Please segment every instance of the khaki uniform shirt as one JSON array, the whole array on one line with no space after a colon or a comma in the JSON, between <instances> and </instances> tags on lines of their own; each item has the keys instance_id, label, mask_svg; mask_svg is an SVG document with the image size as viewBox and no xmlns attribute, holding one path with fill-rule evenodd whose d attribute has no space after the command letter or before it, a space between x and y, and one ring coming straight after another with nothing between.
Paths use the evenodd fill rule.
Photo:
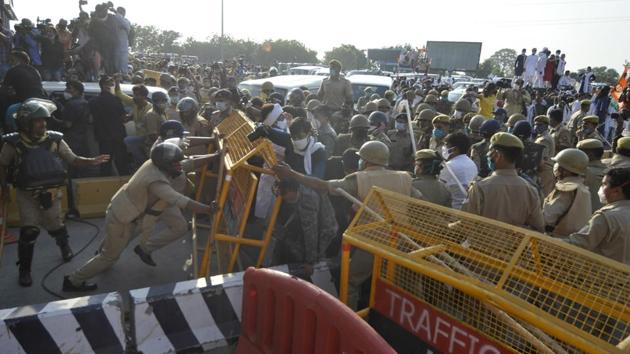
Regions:
<instances>
[{"instance_id":1,"label":"khaki uniform shirt","mask_svg":"<svg viewBox=\"0 0 630 354\"><path fill-rule=\"evenodd\" d=\"M570 131L561 124L555 128L550 128L550 134L554 142L555 146L555 151L558 152L562 151L564 149L573 147L571 135Z\"/></svg>"},{"instance_id":2,"label":"khaki uniform shirt","mask_svg":"<svg viewBox=\"0 0 630 354\"><path fill-rule=\"evenodd\" d=\"M609 169L618 168L629 168L630 166L630 157L627 157L619 154L615 154L612 158L602 160L602 164L603 162Z\"/></svg>"},{"instance_id":3,"label":"khaki uniform shirt","mask_svg":"<svg viewBox=\"0 0 630 354\"><path fill-rule=\"evenodd\" d=\"M369 167L362 171L351 174L340 180L332 180L328 181L329 192L335 194L335 189L339 188L356 197L362 201L367 195L367 191L373 186L377 186L392 191L408 195L412 197L422 199L423 197L421 193L411 186L412 180L410 175L403 172L387 170L383 167ZM375 177L370 186L365 185L359 186L360 182L358 180L361 173L371 177ZM403 180L407 180L401 175L405 173L408 177L408 184ZM397 175L400 178L390 178Z\"/></svg>"},{"instance_id":4,"label":"khaki uniform shirt","mask_svg":"<svg viewBox=\"0 0 630 354\"><path fill-rule=\"evenodd\" d=\"M317 95L320 101L324 104L336 110L340 109L344 103L352 104L353 100L353 95L350 81L343 77L339 77L338 79L332 79L329 77L323 80Z\"/></svg>"},{"instance_id":5,"label":"khaki uniform shirt","mask_svg":"<svg viewBox=\"0 0 630 354\"><path fill-rule=\"evenodd\" d=\"M412 151L411 138L407 130L400 132L397 130L389 130L388 135L391 142L390 151L389 165L392 169L401 170L406 170L411 167L412 159Z\"/></svg>"},{"instance_id":6,"label":"khaki uniform shirt","mask_svg":"<svg viewBox=\"0 0 630 354\"><path fill-rule=\"evenodd\" d=\"M552 192L554 188L555 182L555 178L553 174L553 168L554 162L550 159L556 155L554 141L548 133L544 133L543 135L536 138L535 143L545 146L545 148L543 151L543 165L539 172L539 176L543 193L545 196Z\"/></svg>"},{"instance_id":7,"label":"khaki uniform shirt","mask_svg":"<svg viewBox=\"0 0 630 354\"><path fill-rule=\"evenodd\" d=\"M209 122L204 118L198 115L190 122L186 122L182 121L182 125L184 126L184 130L188 132L190 136L207 137L211 136L211 132ZM205 154L208 152L208 148L203 145L199 145L190 148L186 150L186 155L196 155Z\"/></svg>"},{"instance_id":8,"label":"khaki uniform shirt","mask_svg":"<svg viewBox=\"0 0 630 354\"><path fill-rule=\"evenodd\" d=\"M132 97L127 95L121 91L117 89L116 95L122 102L126 106L132 108L132 114L133 120L135 124L136 136L147 136L146 116L153 107L151 103L148 101L144 107L140 108L135 104Z\"/></svg>"},{"instance_id":9,"label":"khaki uniform shirt","mask_svg":"<svg viewBox=\"0 0 630 354\"><path fill-rule=\"evenodd\" d=\"M570 235L565 241L630 266L630 217L630 200L622 200L607 205L595 212L587 224L579 231Z\"/></svg>"},{"instance_id":10,"label":"khaki uniform shirt","mask_svg":"<svg viewBox=\"0 0 630 354\"><path fill-rule=\"evenodd\" d=\"M370 140L373 141L379 141L385 144L390 150L391 151L392 146L392 142L388 136L383 132L378 131L376 134L370 135Z\"/></svg>"},{"instance_id":11,"label":"khaki uniform shirt","mask_svg":"<svg viewBox=\"0 0 630 354\"><path fill-rule=\"evenodd\" d=\"M499 97L505 101L504 109L505 109L507 113L507 118L514 114L523 112L523 108L531 103L531 97L526 90L521 90L509 89L500 94Z\"/></svg>"},{"instance_id":12,"label":"khaki uniform shirt","mask_svg":"<svg viewBox=\"0 0 630 354\"><path fill-rule=\"evenodd\" d=\"M567 129L569 130L572 141L572 145L575 145L578 140L577 139L577 131L580 126L581 126L582 120L587 114L581 111L581 110L574 113L567 124Z\"/></svg>"},{"instance_id":13,"label":"khaki uniform shirt","mask_svg":"<svg viewBox=\"0 0 630 354\"><path fill-rule=\"evenodd\" d=\"M365 142L369 141L369 137L365 140L358 140L352 139L352 135L349 133L345 134L339 134L336 139L334 152L333 156L342 156L346 149L353 148L360 149Z\"/></svg>"},{"instance_id":14,"label":"khaki uniform shirt","mask_svg":"<svg viewBox=\"0 0 630 354\"><path fill-rule=\"evenodd\" d=\"M424 175L420 175L413 180L412 185L416 189L423 195L424 200L439 205L450 208L452 204L452 199L451 194L444 184L438 180L437 176Z\"/></svg>"},{"instance_id":15,"label":"khaki uniform shirt","mask_svg":"<svg viewBox=\"0 0 630 354\"><path fill-rule=\"evenodd\" d=\"M317 135L317 140L323 144L327 153L327 156L333 156L334 152L335 152L335 148L337 137L335 130L328 124L319 128Z\"/></svg>"},{"instance_id":16,"label":"khaki uniform shirt","mask_svg":"<svg viewBox=\"0 0 630 354\"><path fill-rule=\"evenodd\" d=\"M592 213L599 209L603 206L599 200L598 191L602 183L603 178L607 169L607 166L603 164L601 160L589 161L589 163L584 184L588 187L591 195L591 201Z\"/></svg>"},{"instance_id":17,"label":"khaki uniform shirt","mask_svg":"<svg viewBox=\"0 0 630 354\"><path fill-rule=\"evenodd\" d=\"M590 217L592 213L592 209L590 199L591 197L588 188L583 184L584 179L580 177L568 177L556 183L555 188L545 199L543 205L543 214L546 226L553 236L565 237L581 229Z\"/></svg>"},{"instance_id":18,"label":"khaki uniform shirt","mask_svg":"<svg viewBox=\"0 0 630 354\"><path fill-rule=\"evenodd\" d=\"M544 223L539 196L535 188L522 178L518 176L516 170L495 170L491 176L473 184L469 189L468 198L463 205L462 210L516 226L530 228L542 232L544 228Z\"/></svg>"},{"instance_id":19,"label":"khaki uniform shirt","mask_svg":"<svg viewBox=\"0 0 630 354\"><path fill-rule=\"evenodd\" d=\"M161 124L167 120L167 116L165 112L159 113L153 109L147 112L145 119L146 135L154 135L158 137Z\"/></svg>"}]
</instances>

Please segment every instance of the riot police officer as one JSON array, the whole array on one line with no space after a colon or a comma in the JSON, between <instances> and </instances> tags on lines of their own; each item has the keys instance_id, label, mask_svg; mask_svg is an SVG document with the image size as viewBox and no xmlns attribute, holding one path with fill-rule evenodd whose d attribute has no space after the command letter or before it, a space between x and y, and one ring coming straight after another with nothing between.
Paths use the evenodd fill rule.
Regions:
<instances>
[{"instance_id":1,"label":"riot police officer","mask_svg":"<svg viewBox=\"0 0 630 354\"><path fill-rule=\"evenodd\" d=\"M484 178L488 177L492 171L489 170L486 155L487 155L491 137L500 130L500 123L496 120L492 119L484 121L480 128L480 133L483 137L483 140L471 146L470 153L471 158L475 163L479 170L479 177Z\"/></svg>"},{"instance_id":2,"label":"riot police officer","mask_svg":"<svg viewBox=\"0 0 630 354\"><path fill-rule=\"evenodd\" d=\"M63 162L76 167L102 164L109 160L109 155L103 155L93 158L77 157L63 139L63 134L46 130L46 121L57 108L52 101L41 99L30 99L23 103L15 115L18 132L3 136L4 144L0 153L1 173L0 179L4 199L8 194L7 182L11 182L16 189L16 197L20 218L20 235L18 245L19 285L26 287L32 285L31 270L35 242L40 232L39 225L43 226L55 240L60 249L63 260L67 262L74 256L68 242L69 236L61 215L61 187L66 185L67 170Z\"/></svg>"},{"instance_id":3,"label":"riot police officer","mask_svg":"<svg viewBox=\"0 0 630 354\"><path fill-rule=\"evenodd\" d=\"M367 117L363 115L355 115L350 121L349 128L351 133L341 134L338 135L333 156L340 156L349 148L354 148L359 149L365 142L369 141L369 137L368 132L370 127L370 123Z\"/></svg>"}]
</instances>

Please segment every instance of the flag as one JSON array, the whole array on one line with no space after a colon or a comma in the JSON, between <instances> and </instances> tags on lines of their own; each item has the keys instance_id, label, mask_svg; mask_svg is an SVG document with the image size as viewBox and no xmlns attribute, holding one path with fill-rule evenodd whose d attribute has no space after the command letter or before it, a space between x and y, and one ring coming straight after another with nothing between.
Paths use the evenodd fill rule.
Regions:
<instances>
[{"instance_id":1,"label":"flag","mask_svg":"<svg viewBox=\"0 0 630 354\"><path fill-rule=\"evenodd\" d=\"M624 88L628 85L628 80L627 76L628 68L628 64L626 64L622 73L620 76L616 85L613 89L612 92L612 96L615 100L615 101L619 102L619 100Z\"/></svg>"}]
</instances>

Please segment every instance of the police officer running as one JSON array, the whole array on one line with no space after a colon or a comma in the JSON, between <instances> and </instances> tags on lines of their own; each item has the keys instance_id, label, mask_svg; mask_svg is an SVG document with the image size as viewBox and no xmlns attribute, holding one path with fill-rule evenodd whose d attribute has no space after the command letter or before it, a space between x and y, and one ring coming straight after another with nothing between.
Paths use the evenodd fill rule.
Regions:
<instances>
[{"instance_id":1,"label":"police officer running","mask_svg":"<svg viewBox=\"0 0 630 354\"><path fill-rule=\"evenodd\" d=\"M61 207L61 187L66 185L67 172L62 160L74 167L93 166L109 161L110 155L103 155L93 158L77 157L63 139L63 134L46 130L46 121L57 108L52 101L41 99L30 99L23 103L15 115L19 132L3 136L4 144L0 153L0 181L4 200L8 200L8 190L7 183L11 182L16 189L16 196L20 217L20 235L18 245L19 285L27 287L32 285L31 270L35 242L40 232L38 225L42 225L55 240L60 249L63 260L67 262L74 256L68 242L69 235L63 222Z\"/></svg>"},{"instance_id":2,"label":"police officer running","mask_svg":"<svg viewBox=\"0 0 630 354\"><path fill-rule=\"evenodd\" d=\"M152 149L150 160L146 161L131 178L114 196L106 212L105 230L106 234L103 244L99 253L79 269L63 279L63 291L92 291L97 288L96 284L88 283L87 280L113 266L127 245L132 235L135 221L140 220L145 213L152 213L152 206L162 201L167 203L169 207L176 207L180 209L186 209L194 213L212 214L217 207L199 203L176 191L172 185L185 169L182 162L184 154L179 146L165 141ZM167 234L163 233L159 242L151 250L135 249L136 252L145 263L153 265L148 252L164 245L182 236L178 227ZM178 209L177 219L184 219Z\"/></svg>"}]
</instances>

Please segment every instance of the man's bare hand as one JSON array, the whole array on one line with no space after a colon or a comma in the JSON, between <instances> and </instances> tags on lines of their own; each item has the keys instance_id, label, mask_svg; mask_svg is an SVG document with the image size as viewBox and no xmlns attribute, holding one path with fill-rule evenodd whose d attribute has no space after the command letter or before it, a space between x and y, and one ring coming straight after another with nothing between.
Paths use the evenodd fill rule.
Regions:
<instances>
[{"instance_id":1,"label":"man's bare hand","mask_svg":"<svg viewBox=\"0 0 630 354\"><path fill-rule=\"evenodd\" d=\"M92 160L94 162L91 164L95 165L98 165L106 163L110 161L110 155L104 154L96 157Z\"/></svg>"},{"instance_id":2,"label":"man's bare hand","mask_svg":"<svg viewBox=\"0 0 630 354\"><path fill-rule=\"evenodd\" d=\"M292 170L287 164L283 162L279 162L276 166L272 167L272 169L276 174L276 175L282 179L290 177L293 171Z\"/></svg>"}]
</instances>

